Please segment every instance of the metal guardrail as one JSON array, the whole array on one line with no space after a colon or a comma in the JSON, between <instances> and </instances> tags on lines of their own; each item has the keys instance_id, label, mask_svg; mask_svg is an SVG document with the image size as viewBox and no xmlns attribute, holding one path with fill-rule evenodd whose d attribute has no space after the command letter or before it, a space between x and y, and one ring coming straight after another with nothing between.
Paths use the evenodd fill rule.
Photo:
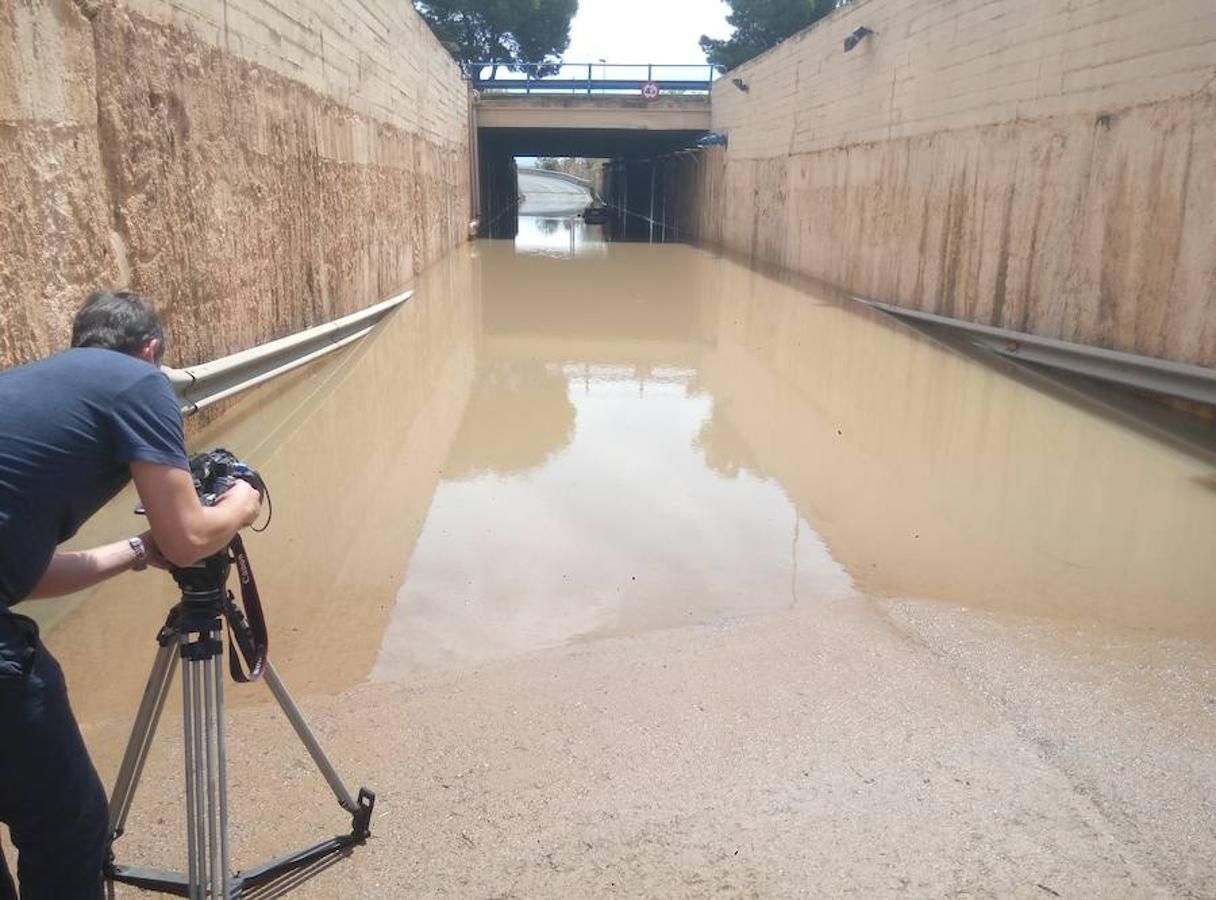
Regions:
<instances>
[{"instance_id":1,"label":"metal guardrail","mask_svg":"<svg viewBox=\"0 0 1216 900\"><path fill-rule=\"evenodd\" d=\"M181 369L163 367L182 403L182 413L188 415L222 399L229 397L295 369L364 337L391 311L413 296L412 289L360 311L318 326L212 361Z\"/></svg>"},{"instance_id":2,"label":"metal guardrail","mask_svg":"<svg viewBox=\"0 0 1216 900\"><path fill-rule=\"evenodd\" d=\"M942 328L963 335L972 342L1005 357L1167 396L1216 405L1216 369L1158 359L968 322L918 310L913 310L855 296L856 300L895 317Z\"/></svg>"},{"instance_id":3,"label":"metal guardrail","mask_svg":"<svg viewBox=\"0 0 1216 900\"><path fill-rule=\"evenodd\" d=\"M468 64L470 80L478 90L525 94L538 93L641 93L645 85L654 84L660 93L669 92L708 94L721 71L713 65L663 64L624 64L599 61L591 63L538 63L518 65L502 62L489 61Z\"/></svg>"}]
</instances>

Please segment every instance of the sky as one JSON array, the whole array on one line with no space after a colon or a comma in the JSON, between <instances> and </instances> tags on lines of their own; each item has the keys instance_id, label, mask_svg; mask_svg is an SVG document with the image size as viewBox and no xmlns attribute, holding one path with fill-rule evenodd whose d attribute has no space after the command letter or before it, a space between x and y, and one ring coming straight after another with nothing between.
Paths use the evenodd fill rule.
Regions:
<instances>
[{"instance_id":1,"label":"sky","mask_svg":"<svg viewBox=\"0 0 1216 900\"><path fill-rule=\"evenodd\" d=\"M723 0L579 0L579 8L571 26L571 44L562 56L569 62L595 62L602 58L609 63L678 63L705 64L705 58L697 42L702 33L719 38L728 36L731 30L724 20L730 9Z\"/></svg>"}]
</instances>

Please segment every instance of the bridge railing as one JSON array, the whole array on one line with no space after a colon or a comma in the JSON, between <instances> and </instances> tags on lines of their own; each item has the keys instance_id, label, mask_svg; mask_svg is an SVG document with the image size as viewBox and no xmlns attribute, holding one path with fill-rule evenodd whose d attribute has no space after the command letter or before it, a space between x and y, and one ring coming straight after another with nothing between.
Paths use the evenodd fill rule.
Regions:
<instances>
[{"instance_id":1,"label":"bridge railing","mask_svg":"<svg viewBox=\"0 0 1216 900\"><path fill-rule=\"evenodd\" d=\"M721 71L713 65L663 64L624 64L599 61L588 63L546 63L516 65L514 71L509 63L490 61L468 64L468 72L474 86L480 91L514 93L575 93L586 94L609 93L641 93L646 85L655 84L659 93L708 94Z\"/></svg>"}]
</instances>

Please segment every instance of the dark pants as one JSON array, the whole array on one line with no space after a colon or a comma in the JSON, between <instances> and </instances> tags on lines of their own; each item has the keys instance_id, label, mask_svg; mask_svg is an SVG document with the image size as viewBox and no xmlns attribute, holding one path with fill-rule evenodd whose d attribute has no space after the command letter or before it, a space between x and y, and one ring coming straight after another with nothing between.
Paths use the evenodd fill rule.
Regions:
<instances>
[{"instance_id":1,"label":"dark pants","mask_svg":"<svg viewBox=\"0 0 1216 900\"><path fill-rule=\"evenodd\" d=\"M34 622L0 608L0 820L7 824L18 853L18 872L22 900L95 900L103 895L102 866L108 827L107 799L71 711L61 667L40 642ZM12 881L0 855L0 900L16 897Z\"/></svg>"}]
</instances>

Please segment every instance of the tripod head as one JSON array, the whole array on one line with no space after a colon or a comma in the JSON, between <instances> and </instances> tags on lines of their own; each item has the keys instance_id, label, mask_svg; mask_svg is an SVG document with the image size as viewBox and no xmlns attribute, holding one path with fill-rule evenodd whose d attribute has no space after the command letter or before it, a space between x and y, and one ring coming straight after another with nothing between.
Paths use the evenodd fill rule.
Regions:
<instances>
[{"instance_id":1,"label":"tripod head","mask_svg":"<svg viewBox=\"0 0 1216 900\"><path fill-rule=\"evenodd\" d=\"M206 611L212 608L216 616L222 612L228 596L226 586L232 563L228 547L186 567L170 566L170 572L181 591L183 604L192 611Z\"/></svg>"},{"instance_id":2,"label":"tripod head","mask_svg":"<svg viewBox=\"0 0 1216 900\"><path fill-rule=\"evenodd\" d=\"M229 651L230 673L234 681L247 682L259 679L267 663L268 647L268 632L257 586L244 544L237 534L224 549L186 567L173 566L170 570L181 591L181 599L176 609L180 631L207 635L219 627L218 619L223 618L227 622L230 638ZM234 561L239 575L242 609L226 584Z\"/></svg>"}]
</instances>

